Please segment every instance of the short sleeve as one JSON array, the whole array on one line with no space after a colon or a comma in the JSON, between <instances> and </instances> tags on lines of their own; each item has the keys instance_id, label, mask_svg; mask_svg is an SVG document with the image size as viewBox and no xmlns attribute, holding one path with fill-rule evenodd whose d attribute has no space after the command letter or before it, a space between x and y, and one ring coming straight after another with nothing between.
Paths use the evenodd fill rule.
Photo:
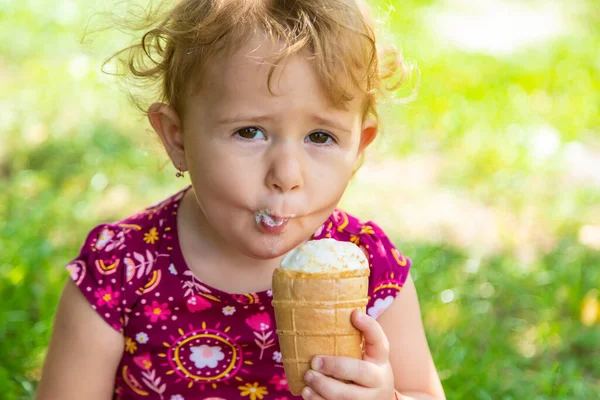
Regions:
<instances>
[{"instance_id":1,"label":"short sleeve","mask_svg":"<svg viewBox=\"0 0 600 400\"><path fill-rule=\"evenodd\" d=\"M134 288L140 287L140 282L136 282L135 264L126 256L128 251L127 243L131 236L131 232L116 225L106 224L95 227L88 235L77 257L69 263L65 267L72 279L86 298L94 310L111 326L121 333L127 322L128 315L139 297Z\"/></svg>"},{"instance_id":2,"label":"short sleeve","mask_svg":"<svg viewBox=\"0 0 600 400\"><path fill-rule=\"evenodd\" d=\"M411 265L411 261L399 252L381 228L371 221L365 223L338 208L325 223L313 234L313 239L331 238L341 241L347 241L356 244L365 254L369 262L370 271L369 282L367 312L370 316L377 318L391 305L401 290L408 276Z\"/></svg>"},{"instance_id":3,"label":"short sleeve","mask_svg":"<svg viewBox=\"0 0 600 400\"><path fill-rule=\"evenodd\" d=\"M393 302L400 292L408 276L411 265L411 261L402 254L401 254L381 228L372 222L367 222L361 228L362 233L361 238L366 253L369 259L371 271L369 282L369 301L367 307L367 313L374 318L378 318Z\"/></svg>"}]
</instances>

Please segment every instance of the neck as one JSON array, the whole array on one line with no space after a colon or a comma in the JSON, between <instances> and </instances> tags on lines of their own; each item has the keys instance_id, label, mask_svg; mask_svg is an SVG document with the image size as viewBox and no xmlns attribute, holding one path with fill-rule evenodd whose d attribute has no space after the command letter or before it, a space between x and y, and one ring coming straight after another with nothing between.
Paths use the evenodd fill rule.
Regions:
<instances>
[{"instance_id":1,"label":"neck","mask_svg":"<svg viewBox=\"0 0 600 400\"><path fill-rule=\"evenodd\" d=\"M197 202L192 187L185 194L181 202L178 218L181 247L189 267L201 280L210 285L226 291L235 292L249 292L265 290L270 287L272 272L278 267L283 256L269 260L259 260L249 257L233 246L213 229ZM231 276L237 276L234 281Z\"/></svg>"}]
</instances>

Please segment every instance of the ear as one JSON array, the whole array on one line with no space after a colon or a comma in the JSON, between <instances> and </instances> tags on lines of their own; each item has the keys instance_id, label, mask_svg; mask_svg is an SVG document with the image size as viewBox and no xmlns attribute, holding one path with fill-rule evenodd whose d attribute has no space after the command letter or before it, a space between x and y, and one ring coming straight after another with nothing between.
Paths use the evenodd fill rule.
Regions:
<instances>
[{"instance_id":1,"label":"ear","mask_svg":"<svg viewBox=\"0 0 600 400\"><path fill-rule=\"evenodd\" d=\"M372 143L377 136L378 132L378 122L373 118L366 118L363 123L362 126L361 136L359 145L358 154L362 154L365 149Z\"/></svg>"},{"instance_id":2,"label":"ear","mask_svg":"<svg viewBox=\"0 0 600 400\"><path fill-rule=\"evenodd\" d=\"M183 141L183 135L181 121L177 112L172 106L162 103L153 103L148 110L148 119L153 128L160 138L173 164L178 170L185 171L188 169L185 156L185 151Z\"/></svg>"}]
</instances>

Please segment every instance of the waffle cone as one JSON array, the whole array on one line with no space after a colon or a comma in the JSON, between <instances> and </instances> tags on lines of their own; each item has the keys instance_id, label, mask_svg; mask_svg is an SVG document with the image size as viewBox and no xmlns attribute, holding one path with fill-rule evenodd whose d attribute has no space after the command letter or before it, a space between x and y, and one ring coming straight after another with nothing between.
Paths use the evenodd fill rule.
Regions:
<instances>
[{"instance_id":1,"label":"waffle cone","mask_svg":"<svg viewBox=\"0 0 600 400\"><path fill-rule=\"evenodd\" d=\"M362 333L351 324L351 314L356 308L364 311L368 300L368 269L330 273L308 273L286 270L278 268L273 275L273 304L284 368L291 394L300 395L304 385L304 375L309 369L312 358L317 355L346 356L356 358L362 358Z\"/></svg>"}]
</instances>

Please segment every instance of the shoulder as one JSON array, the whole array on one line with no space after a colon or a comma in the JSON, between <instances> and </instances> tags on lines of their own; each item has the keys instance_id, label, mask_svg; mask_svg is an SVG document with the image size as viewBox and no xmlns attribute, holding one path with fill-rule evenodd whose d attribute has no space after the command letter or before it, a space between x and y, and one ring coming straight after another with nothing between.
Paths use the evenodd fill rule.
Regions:
<instances>
[{"instance_id":1,"label":"shoulder","mask_svg":"<svg viewBox=\"0 0 600 400\"><path fill-rule=\"evenodd\" d=\"M152 280L158 253L162 245L161 236L167 237L171 233L166 229L171 229L176 213L176 208L183 192L179 193L142 210L120 221L99 224L89 231L77 256L65 266L67 272L94 309L115 329L122 330L127 314L143 291L148 281Z\"/></svg>"},{"instance_id":2,"label":"shoulder","mask_svg":"<svg viewBox=\"0 0 600 400\"><path fill-rule=\"evenodd\" d=\"M158 242L158 233L161 228L170 224L174 219L179 201L185 192L181 191L170 197L143 209L121 220L107 223L101 223L90 230L81 248L81 252L96 256L115 255L127 249L134 249L140 247L147 247Z\"/></svg>"},{"instance_id":3,"label":"shoulder","mask_svg":"<svg viewBox=\"0 0 600 400\"><path fill-rule=\"evenodd\" d=\"M315 239L328 237L341 241L352 242L361 248L369 260L370 271L369 288L369 303L367 307L367 313L376 318L386 309L390 306L404 285L408 277L411 266L411 260L399 251L384 231L374 221L363 221L342 210L337 209L326 222L315 234Z\"/></svg>"},{"instance_id":4,"label":"shoulder","mask_svg":"<svg viewBox=\"0 0 600 400\"><path fill-rule=\"evenodd\" d=\"M380 267L382 262L395 266L406 267L410 267L411 261L398 250L384 231L374 221L363 221L340 209L336 209L330 217L325 223L314 235L314 239L331 238L341 241L348 241L353 243L360 247L367 255L373 267Z\"/></svg>"}]
</instances>

